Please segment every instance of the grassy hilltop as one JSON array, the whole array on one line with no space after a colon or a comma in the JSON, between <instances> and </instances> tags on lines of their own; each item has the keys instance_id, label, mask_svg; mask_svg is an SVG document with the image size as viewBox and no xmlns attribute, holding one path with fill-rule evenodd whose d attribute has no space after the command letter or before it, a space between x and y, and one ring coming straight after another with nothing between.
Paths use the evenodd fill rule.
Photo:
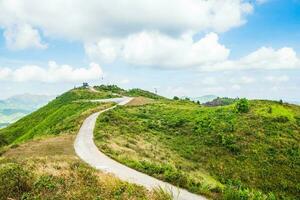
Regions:
<instances>
[{"instance_id":1,"label":"grassy hilltop","mask_svg":"<svg viewBox=\"0 0 300 200\"><path fill-rule=\"evenodd\" d=\"M231 100L229 105L208 107L186 100L171 100L140 89L125 90L115 86L102 86L97 87L93 90L81 88L71 90L58 97L47 105L6 128L0 130L0 151L2 155L0 159L0 199L12 198L17 199L159 199L171 199L170 195L160 190L148 191L142 187L123 182L114 177L95 171L81 162L76 156L73 149L74 139L84 119L92 113L111 106L111 103L92 103L85 100L127 96L137 97L129 105L117 108L101 115L97 121L95 133L95 141L100 150L118 161L138 170L196 193L202 194L212 199L251 199L255 200L288 199L300 199L300 107L273 101L251 100Z\"/></svg>"},{"instance_id":2,"label":"grassy hilltop","mask_svg":"<svg viewBox=\"0 0 300 200\"><path fill-rule=\"evenodd\" d=\"M98 120L95 135L95 140L99 148L113 158L131 167L194 192L206 195L212 198L239 199L300 199L300 107L272 101L261 101L257 100L249 101L249 112L238 112L236 106L236 100L229 106L205 107L189 101L179 100L175 101L162 99L154 101L146 105L120 107L101 115Z\"/></svg>"}]
</instances>

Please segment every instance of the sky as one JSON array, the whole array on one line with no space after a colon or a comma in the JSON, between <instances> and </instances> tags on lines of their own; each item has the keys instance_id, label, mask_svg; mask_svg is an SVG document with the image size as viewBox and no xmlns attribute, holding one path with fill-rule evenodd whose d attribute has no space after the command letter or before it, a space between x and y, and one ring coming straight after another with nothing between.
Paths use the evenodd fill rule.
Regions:
<instances>
[{"instance_id":1,"label":"sky","mask_svg":"<svg viewBox=\"0 0 300 200\"><path fill-rule=\"evenodd\" d=\"M100 0L53 0L49 1L31 0L0 0L0 99L23 93L57 95L85 82L91 85L114 84L124 88L140 88L152 91L157 90L159 94L169 97L176 96L197 97L210 94L232 97L245 97L253 99L283 99L287 101L300 101L300 0L294 0L158 0L134 0L128 1L112 0L108 1Z\"/></svg>"}]
</instances>

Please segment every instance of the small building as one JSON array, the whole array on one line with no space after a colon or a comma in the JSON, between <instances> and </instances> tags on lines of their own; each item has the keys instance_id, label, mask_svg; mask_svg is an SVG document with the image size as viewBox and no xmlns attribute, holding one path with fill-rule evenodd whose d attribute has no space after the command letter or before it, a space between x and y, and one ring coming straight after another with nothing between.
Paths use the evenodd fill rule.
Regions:
<instances>
[{"instance_id":1,"label":"small building","mask_svg":"<svg viewBox=\"0 0 300 200\"><path fill-rule=\"evenodd\" d=\"M84 89L85 88L89 87L89 84L85 82L83 84Z\"/></svg>"}]
</instances>

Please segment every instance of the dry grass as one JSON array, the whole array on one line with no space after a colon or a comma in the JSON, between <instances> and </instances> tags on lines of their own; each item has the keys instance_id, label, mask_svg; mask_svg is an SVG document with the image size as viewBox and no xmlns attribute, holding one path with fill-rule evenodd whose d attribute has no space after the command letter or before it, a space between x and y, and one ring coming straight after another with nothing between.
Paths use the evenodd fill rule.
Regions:
<instances>
[{"instance_id":1,"label":"dry grass","mask_svg":"<svg viewBox=\"0 0 300 200\"><path fill-rule=\"evenodd\" d=\"M154 102L154 100L149 98L143 97L135 97L134 99L130 101L127 105L130 106L137 106L149 104Z\"/></svg>"},{"instance_id":2,"label":"dry grass","mask_svg":"<svg viewBox=\"0 0 300 200\"><path fill-rule=\"evenodd\" d=\"M0 160L0 170L11 162L16 163L32 174L32 178L29 178L28 183L31 189L26 192L26 198L33 199L97 199L116 199L133 200L137 199L150 200L163 200L172 199L168 193L158 188L151 191L146 190L144 187L122 181L113 175L104 173L96 170L83 163L75 154L73 146L75 136L71 135L65 135L57 137L47 138L32 141L14 147L5 152ZM16 194L9 193L4 199L11 198L16 199L25 195L21 190Z\"/></svg>"},{"instance_id":3,"label":"dry grass","mask_svg":"<svg viewBox=\"0 0 300 200\"><path fill-rule=\"evenodd\" d=\"M62 136L49 138L41 140L36 140L25 143L20 145L16 145L15 147L10 149L3 154L3 156L10 158L25 158L34 157L55 156L59 155L70 156L75 156L75 152L73 146L74 141L75 137L74 135L64 135Z\"/></svg>"}]
</instances>

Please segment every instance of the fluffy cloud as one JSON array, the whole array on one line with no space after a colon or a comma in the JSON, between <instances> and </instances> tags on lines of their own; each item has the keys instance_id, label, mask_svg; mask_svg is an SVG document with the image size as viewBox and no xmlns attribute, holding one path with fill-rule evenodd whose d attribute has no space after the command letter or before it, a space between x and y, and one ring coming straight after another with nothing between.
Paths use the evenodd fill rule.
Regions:
<instances>
[{"instance_id":1,"label":"fluffy cloud","mask_svg":"<svg viewBox=\"0 0 300 200\"><path fill-rule=\"evenodd\" d=\"M283 75L279 76L269 76L265 77L265 80L269 82L275 83L275 84L277 83L286 82L290 80L290 78L286 75Z\"/></svg>"},{"instance_id":2,"label":"fluffy cloud","mask_svg":"<svg viewBox=\"0 0 300 200\"><path fill-rule=\"evenodd\" d=\"M231 83L240 84L249 84L255 82L255 78L248 76L241 76L243 77L231 79L230 81Z\"/></svg>"},{"instance_id":3,"label":"fluffy cloud","mask_svg":"<svg viewBox=\"0 0 300 200\"><path fill-rule=\"evenodd\" d=\"M0 27L4 29L4 36L9 49L44 48L48 46L41 41L40 31L46 37L59 37L70 40L76 40L83 43L87 54L92 61L111 62L118 60L137 66L147 66L167 68L190 68L204 71L262 69L294 69L299 68L300 62L294 50L286 47L277 50L267 47L263 47L242 58L235 60L229 60L230 50L220 43L217 33L223 32L246 23L245 16L253 11L253 7L248 1L240 0L184 0L151 0L141 0L123 1L113 0L109 1L99 0L91 0L87 3L83 0L53 0L49 1L31 0L24 1L20 0L1 0L0 5ZM197 41L194 40L195 33L213 31ZM267 0L256 0L257 5L263 3Z\"/></svg>"},{"instance_id":4,"label":"fluffy cloud","mask_svg":"<svg viewBox=\"0 0 300 200\"><path fill-rule=\"evenodd\" d=\"M218 82L216 78L214 77L205 77L204 80L203 78L201 82L205 85L216 85Z\"/></svg>"},{"instance_id":5,"label":"fluffy cloud","mask_svg":"<svg viewBox=\"0 0 300 200\"><path fill-rule=\"evenodd\" d=\"M84 0L53 0L49 1L31 0L2 0L0 3L0 24L5 27L15 23L25 23L41 29L48 35L64 37L68 39L72 39L88 41L92 39L110 36L122 37L145 30L156 30L171 35L175 34L180 35L188 31L199 31L210 30L222 32L241 25L245 22L244 16L252 12L252 5L242 0L225 0L221 1L217 0L162 0L138 0L124 1L112 0L108 1L102 0L91 0L87 2Z\"/></svg>"},{"instance_id":6,"label":"fluffy cloud","mask_svg":"<svg viewBox=\"0 0 300 200\"><path fill-rule=\"evenodd\" d=\"M89 44L85 45L86 51L91 59L96 59L113 61L114 59L119 58L128 63L136 65L157 66L167 68L194 67L200 65L206 65L218 62L225 61L229 55L230 51L218 42L218 35L214 33L210 33L198 41L194 42L191 34L186 34L179 38L178 40L158 32L142 32L130 36L123 40L116 40L104 39L95 44Z\"/></svg>"},{"instance_id":7,"label":"fluffy cloud","mask_svg":"<svg viewBox=\"0 0 300 200\"><path fill-rule=\"evenodd\" d=\"M13 25L9 27L4 31L4 35L6 42L7 47L10 49L17 50L21 50L29 48L34 48L43 49L47 48L47 45L42 43L41 40L38 30L32 28L30 25L26 24L20 24L18 25Z\"/></svg>"},{"instance_id":8,"label":"fluffy cloud","mask_svg":"<svg viewBox=\"0 0 300 200\"><path fill-rule=\"evenodd\" d=\"M10 77L11 71L11 70L7 68L0 68L0 80L3 80L8 79L9 75Z\"/></svg>"},{"instance_id":9,"label":"fluffy cloud","mask_svg":"<svg viewBox=\"0 0 300 200\"><path fill-rule=\"evenodd\" d=\"M285 47L277 50L267 47L263 47L246 56L241 58L237 60L227 60L223 62L216 63L212 65L205 65L197 67L201 71L210 71L231 70L241 70L262 69L266 70L287 69L300 69L300 59L292 48Z\"/></svg>"},{"instance_id":10,"label":"fluffy cloud","mask_svg":"<svg viewBox=\"0 0 300 200\"><path fill-rule=\"evenodd\" d=\"M0 68L0 80L9 80L19 82L34 81L50 83L59 82L74 82L83 81L96 80L100 78L103 73L101 67L95 63L91 63L89 67L85 68L74 68L68 65L58 65L55 61L50 61L47 68L42 67L34 65L29 65L23 66L14 70L7 68Z\"/></svg>"}]
</instances>

